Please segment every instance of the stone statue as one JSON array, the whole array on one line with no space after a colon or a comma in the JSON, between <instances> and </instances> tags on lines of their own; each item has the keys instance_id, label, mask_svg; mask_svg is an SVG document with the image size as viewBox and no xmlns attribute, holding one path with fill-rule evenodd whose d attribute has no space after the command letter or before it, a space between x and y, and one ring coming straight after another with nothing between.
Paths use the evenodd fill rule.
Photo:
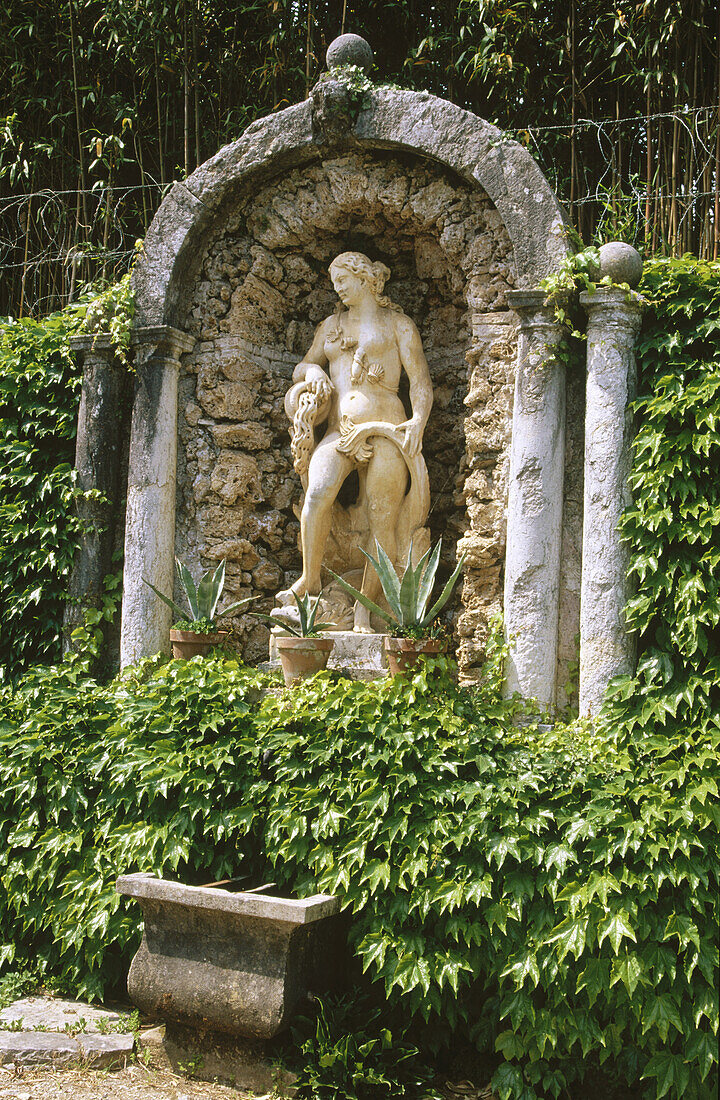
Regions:
<instances>
[{"instance_id":1,"label":"stone statue","mask_svg":"<svg viewBox=\"0 0 720 1100\"><path fill-rule=\"evenodd\" d=\"M413 321L382 292L391 271L382 263L373 263L362 253L346 252L333 259L329 272L340 301L334 313L318 326L311 348L293 372L293 385L285 397L285 409L291 422L293 464L302 481L304 497L300 514L303 572L292 588L279 594L276 615L281 622L294 605L292 594L320 594L322 564L347 577L362 571L362 591L376 602L381 592L379 578L360 553L361 547L374 553L376 538L393 562L404 564L411 544L416 561L429 545L429 533L424 526L429 508L428 472L421 452L423 435L433 400L431 380L419 333ZM357 503L345 509L336 499L351 471L358 470L360 488ZM336 594L322 614L341 628L349 626L347 605L344 616ZM352 627L359 632L372 633L369 611L357 604L352 615ZM412 415L409 420L398 392L403 368L407 374ZM325 433L319 439L317 429L325 424Z\"/></svg>"}]
</instances>

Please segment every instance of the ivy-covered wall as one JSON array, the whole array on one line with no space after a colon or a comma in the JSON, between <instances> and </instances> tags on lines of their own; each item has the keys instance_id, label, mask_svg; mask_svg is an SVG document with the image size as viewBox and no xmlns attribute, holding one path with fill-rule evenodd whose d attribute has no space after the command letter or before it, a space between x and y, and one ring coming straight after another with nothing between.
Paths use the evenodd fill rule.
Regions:
<instances>
[{"instance_id":1,"label":"ivy-covered wall","mask_svg":"<svg viewBox=\"0 0 720 1100\"><path fill-rule=\"evenodd\" d=\"M412 679L353 685L328 674L294 692L260 697L264 677L231 661L149 663L121 679L98 685L77 657L58 667L38 668L0 691L0 969L30 964L91 996L120 982L138 935L138 915L113 892L116 873L139 868L204 882L231 872L273 877L301 891L336 890L352 916L350 942L361 970L416 1026L420 1044L469 1042L494 1065L494 1087L501 1100L598 1096L711 1100L717 1092L720 721L720 363L716 354L720 314L720 266L688 259L647 263L642 288L649 301L639 353L640 389L633 483L636 503L622 521L638 586L628 614L641 639L638 674L617 682L594 728L580 722L546 731L515 725L515 704L500 701L498 661L487 664L489 682L475 694L459 690L439 666ZM14 673L30 660L56 659L61 586L76 532L70 514L69 455L77 384L62 346L69 322L54 317L42 330L16 322L1 333L3 487L2 594L8 631L2 652ZM34 602L56 610L53 632L37 626Z\"/></svg>"}]
</instances>

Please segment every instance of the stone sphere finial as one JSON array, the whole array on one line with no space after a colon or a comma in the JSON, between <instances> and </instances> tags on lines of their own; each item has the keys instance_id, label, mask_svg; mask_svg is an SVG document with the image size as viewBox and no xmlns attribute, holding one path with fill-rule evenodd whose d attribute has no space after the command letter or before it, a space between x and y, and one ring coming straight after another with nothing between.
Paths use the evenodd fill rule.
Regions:
<instances>
[{"instance_id":1,"label":"stone sphere finial","mask_svg":"<svg viewBox=\"0 0 720 1100\"><path fill-rule=\"evenodd\" d=\"M351 33L341 35L333 40L326 51L326 62L328 69L344 65L354 65L359 67L367 74L373 66L374 58L372 49L367 41L361 36Z\"/></svg>"},{"instance_id":2,"label":"stone sphere finial","mask_svg":"<svg viewBox=\"0 0 720 1100\"><path fill-rule=\"evenodd\" d=\"M609 276L613 283L626 283L632 288L636 287L641 278L643 269L643 262L639 253L632 245L622 242L610 242L605 244L599 249L600 265L600 278Z\"/></svg>"}]
</instances>

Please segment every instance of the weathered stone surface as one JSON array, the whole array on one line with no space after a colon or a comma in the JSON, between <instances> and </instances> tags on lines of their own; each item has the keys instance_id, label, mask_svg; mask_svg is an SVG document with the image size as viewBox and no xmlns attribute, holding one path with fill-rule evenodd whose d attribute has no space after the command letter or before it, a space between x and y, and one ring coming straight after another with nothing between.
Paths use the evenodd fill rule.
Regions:
<instances>
[{"instance_id":1,"label":"weathered stone surface","mask_svg":"<svg viewBox=\"0 0 720 1100\"><path fill-rule=\"evenodd\" d=\"M334 643L327 665L328 669L335 670L352 679L367 680L386 677L388 666L384 646L384 634L359 634L352 631L333 631L323 635L332 639ZM270 658L269 667L276 669L280 667L275 635L271 633L269 649Z\"/></svg>"},{"instance_id":2,"label":"weathered stone surface","mask_svg":"<svg viewBox=\"0 0 720 1100\"><path fill-rule=\"evenodd\" d=\"M311 342L314 326L335 307L326 267L333 255L348 247L362 249L393 268L391 295L420 327L436 397L425 444L433 505L430 517L432 538L444 536L443 572L452 568L456 540L467 537L468 565L463 598L469 617L462 628L463 674L474 678L481 664L486 629L481 621L500 606L513 375L514 327L492 318L508 316L506 294L511 285L532 286L556 268L568 251L562 213L546 181L527 151L475 116L425 93L378 89L366 96L359 114L348 112L336 134L317 118L320 95L256 123L172 191L148 237L135 279L140 323L172 321L199 338L195 352L186 358L179 380L177 529L175 551L193 569L204 567L218 545L246 539L257 549L262 561L229 577L228 599L267 594L269 577L279 571L285 585L298 574L297 482L292 475L282 400L290 373ZM266 629L246 615L233 622L238 645L249 660L257 656ZM223 451L255 459L259 479L232 478ZM491 473L491 494L475 501L469 475ZM462 404L470 374L472 401L463 429ZM355 490L349 482L344 490L349 503Z\"/></svg>"},{"instance_id":3,"label":"weathered stone surface","mask_svg":"<svg viewBox=\"0 0 720 1100\"><path fill-rule=\"evenodd\" d=\"M634 672L635 638L625 630L624 609L632 590L628 575L629 549L620 539L617 526L623 511L632 502L629 484L633 430L632 404L636 387L635 344L642 320L639 300L616 288L598 288L594 294L582 294L581 301L588 313L587 384L585 423L584 518L580 635L580 714L595 714L600 707L608 684L613 677Z\"/></svg>"},{"instance_id":4,"label":"weathered stone surface","mask_svg":"<svg viewBox=\"0 0 720 1100\"><path fill-rule=\"evenodd\" d=\"M47 1065L59 1066L77 1064L81 1059L81 1051L77 1042L72 1036L49 1032L0 1032L0 1064L13 1063L24 1066Z\"/></svg>"},{"instance_id":5,"label":"weathered stone surface","mask_svg":"<svg viewBox=\"0 0 720 1100\"><path fill-rule=\"evenodd\" d=\"M355 226L393 270L387 293L418 323L431 374L435 399L423 442L432 488L430 524L433 541L443 535L443 572L454 567L456 540L466 532L462 486L480 465L493 469L492 490L476 523L486 534L494 586L484 599L488 614L501 610L500 564L504 553L504 522L515 344L513 316L507 311L505 296L512 283L512 252L503 224L483 193L432 166L349 153L295 170L238 202L207 246L196 288L187 306L189 328L199 340L180 377L177 555L197 572L218 558L218 546L234 547L238 539L251 542L263 561L242 565L249 577L228 576L228 600L259 594L258 610L270 610L270 576L279 574L278 588L296 579L300 567L295 510L300 500L300 482L293 470L283 400L294 367L307 351L316 325L335 308L336 300L327 269L349 226ZM259 341L253 311L233 310L233 303L249 300L239 291L250 277L271 284L281 297L272 332ZM265 659L268 631L248 614L232 622L245 659ZM261 494L235 495L229 467L234 460L242 469L250 456L260 472ZM485 631L478 626L471 662L482 664ZM223 387L240 386L241 403L232 410ZM462 418L469 373L474 391L468 417ZM469 314L466 299L471 293L477 308ZM458 589L448 613L460 606Z\"/></svg>"},{"instance_id":6,"label":"weathered stone surface","mask_svg":"<svg viewBox=\"0 0 720 1100\"><path fill-rule=\"evenodd\" d=\"M638 251L630 244L623 242L609 242L601 246L599 251L600 263L599 277L609 277L613 283L627 283L631 288L636 287L642 277L643 261Z\"/></svg>"},{"instance_id":7,"label":"weathered stone surface","mask_svg":"<svg viewBox=\"0 0 720 1100\"><path fill-rule=\"evenodd\" d=\"M104 580L111 568L122 480L121 461L123 417L122 413L126 374L109 339L104 336L70 337L71 350L80 357L84 369L77 429L75 463L78 489L91 495L78 497L76 506L83 528L73 566L63 623L63 648L66 652L72 648L71 633L81 624L87 609L100 607L105 593Z\"/></svg>"},{"instance_id":8,"label":"weathered stone surface","mask_svg":"<svg viewBox=\"0 0 720 1100\"><path fill-rule=\"evenodd\" d=\"M136 384L131 433L125 539L125 558L120 658L122 667L152 653L168 651L170 611L144 581L149 581L161 591L170 594L174 583L173 555L175 522L178 363L181 354L193 349L194 338L167 326L137 332Z\"/></svg>"},{"instance_id":9,"label":"weathered stone surface","mask_svg":"<svg viewBox=\"0 0 720 1100\"><path fill-rule=\"evenodd\" d=\"M304 900L284 899L256 893L233 893L216 888L192 887L158 879L151 875L139 874L118 878L117 891L139 900L145 917L143 941L132 963L128 979L128 991L134 1003L143 1011L177 1023L257 1038L269 1038L281 1032L309 990L317 992L335 987L342 978L340 926L337 921L339 898L320 894Z\"/></svg>"},{"instance_id":10,"label":"weathered stone surface","mask_svg":"<svg viewBox=\"0 0 720 1100\"><path fill-rule=\"evenodd\" d=\"M124 1064L134 1052L134 1036L130 1034L103 1035L99 1034L81 1034L76 1037L83 1061L93 1068L105 1068Z\"/></svg>"},{"instance_id":11,"label":"weathered stone surface","mask_svg":"<svg viewBox=\"0 0 720 1100\"><path fill-rule=\"evenodd\" d=\"M374 58L372 48L365 38L353 33L347 33L339 36L330 43L326 52L326 63L328 68L344 65L355 65L368 73L373 66Z\"/></svg>"},{"instance_id":12,"label":"weathered stone surface","mask_svg":"<svg viewBox=\"0 0 720 1100\"><path fill-rule=\"evenodd\" d=\"M544 292L515 291L509 297L520 319L520 330L513 416L505 572L505 631L510 644L506 673L506 692L537 700L541 707L553 707L555 698L565 442L565 367L554 355L562 333L551 306L546 306Z\"/></svg>"},{"instance_id":13,"label":"weathered stone surface","mask_svg":"<svg viewBox=\"0 0 720 1100\"><path fill-rule=\"evenodd\" d=\"M482 187L491 198L506 225L514 247L518 285L532 286L552 271L569 251L560 207L536 163L522 146L503 137L499 130L450 103L424 93L379 88L368 95L354 128L354 139L360 147L372 150L392 148L428 157ZM283 172L320 156L312 119L312 101L306 101L254 122L236 142L223 148L182 183L176 184L159 209L146 238L143 256L136 268L133 279L139 324L178 323L177 308L184 289L194 278L199 265L202 237L216 213L246 181Z\"/></svg>"},{"instance_id":14,"label":"weathered stone surface","mask_svg":"<svg viewBox=\"0 0 720 1100\"><path fill-rule=\"evenodd\" d=\"M64 1031L66 1025L76 1028L80 1023L85 1032L97 1032L101 1024L116 1026L120 1020L120 1013L81 1002L45 996L33 996L17 1000L0 1012L0 1023L7 1025L22 1022L23 1029L29 1031L37 1026L52 1031Z\"/></svg>"},{"instance_id":15,"label":"weathered stone surface","mask_svg":"<svg viewBox=\"0 0 720 1100\"><path fill-rule=\"evenodd\" d=\"M175 1024L168 1024L142 1033L139 1042L151 1068L171 1069L180 1074L185 1074L189 1065L193 1066L193 1076L201 1080L230 1084L244 1095L246 1090L254 1094L290 1097L296 1094L293 1085L295 1076L279 1064L271 1044L194 1029Z\"/></svg>"}]
</instances>

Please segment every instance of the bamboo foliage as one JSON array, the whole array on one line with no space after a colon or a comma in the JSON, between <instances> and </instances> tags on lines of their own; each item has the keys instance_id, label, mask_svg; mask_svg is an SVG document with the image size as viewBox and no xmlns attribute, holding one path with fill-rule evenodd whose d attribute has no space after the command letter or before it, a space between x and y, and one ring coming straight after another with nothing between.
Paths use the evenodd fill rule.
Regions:
<instances>
[{"instance_id":1,"label":"bamboo foliage","mask_svg":"<svg viewBox=\"0 0 720 1100\"><path fill-rule=\"evenodd\" d=\"M126 268L135 238L142 235L169 182L191 172L201 160L238 135L255 118L302 98L323 69L325 48L342 28L364 34L375 48L378 78L440 94L500 125L528 146L569 208L574 223L585 242L621 235L649 252L717 258L720 250L720 4L715 0L642 0L615 6L604 0L550 4L542 0L387 0L381 5L349 6L341 0L119 0L0 0L0 70L8 77L0 84L0 264L4 265L0 313L56 308L89 279L112 278Z\"/></svg>"}]
</instances>

